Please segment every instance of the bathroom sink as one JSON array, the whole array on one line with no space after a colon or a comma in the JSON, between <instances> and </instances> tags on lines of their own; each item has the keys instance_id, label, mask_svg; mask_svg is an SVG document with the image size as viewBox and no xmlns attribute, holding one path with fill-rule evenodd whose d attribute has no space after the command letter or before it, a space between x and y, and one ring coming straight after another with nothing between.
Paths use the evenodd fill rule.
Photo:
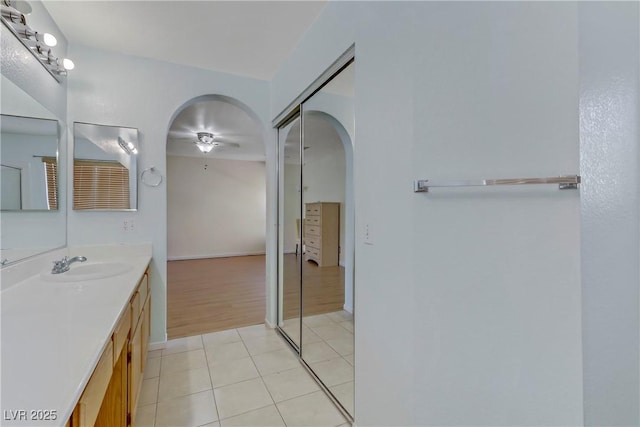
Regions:
<instances>
[{"instance_id":1,"label":"bathroom sink","mask_svg":"<svg viewBox=\"0 0 640 427\"><path fill-rule=\"evenodd\" d=\"M88 281L102 279L116 276L124 274L132 270L133 266L129 263L117 262L88 262L80 264L75 264L66 272L58 274L52 274L50 270L40 273L43 280L54 282L69 282Z\"/></svg>"}]
</instances>

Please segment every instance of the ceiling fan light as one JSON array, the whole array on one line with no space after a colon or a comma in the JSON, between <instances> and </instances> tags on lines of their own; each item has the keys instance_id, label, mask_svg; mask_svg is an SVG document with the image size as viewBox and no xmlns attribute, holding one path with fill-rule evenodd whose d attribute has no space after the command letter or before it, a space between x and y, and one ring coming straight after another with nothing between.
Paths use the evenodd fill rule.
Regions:
<instances>
[{"instance_id":1,"label":"ceiling fan light","mask_svg":"<svg viewBox=\"0 0 640 427\"><path fill-rule=\"evenodd\" d=\"M209 143L206 143L199 141L193 143L195 143L195 144L201 152L205 154L211 152L214 147L214 145Z\"/></svg>"},{"instance_id":2,"label":"ceiling fan light","mask_svg":"<svg viewBox=\"0 0 640 427\"><path fill-rule=\"evenodd\" d=\"M208 132L198 132L197 135L199 141L206 144L210 144L212 143L214 139L214 135L212 133Z\"/></svg>"}]
</instances>

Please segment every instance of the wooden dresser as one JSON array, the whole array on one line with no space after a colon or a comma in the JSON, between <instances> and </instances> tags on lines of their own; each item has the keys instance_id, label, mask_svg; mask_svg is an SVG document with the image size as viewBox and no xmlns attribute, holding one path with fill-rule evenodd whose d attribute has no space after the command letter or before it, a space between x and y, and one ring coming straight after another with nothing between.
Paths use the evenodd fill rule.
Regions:
<instances>
[{"instance_id":1,"label":"wooden dresser","mask_svg":"<svg viewBox=\"0 0 640 427\"><path fill-rule=\"evenodd\" d=\"M339 262L340 207L340 203L334 202L313 202L315 203L305 203L304 239L305 247L305 261L315 261L320 267L329 266L337 266Z\"/></svg>"}]
</instances>

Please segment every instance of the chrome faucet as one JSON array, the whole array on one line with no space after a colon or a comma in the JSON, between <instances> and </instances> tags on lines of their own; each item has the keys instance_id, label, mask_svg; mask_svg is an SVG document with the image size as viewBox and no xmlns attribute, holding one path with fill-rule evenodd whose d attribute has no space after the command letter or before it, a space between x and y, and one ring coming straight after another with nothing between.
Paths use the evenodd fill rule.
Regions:
<instances>
[{"instance_id":1,"label":"chrome faucet","mask_svg":"<svg viewBox=\"0 0 640 427\"><path fill-rule=\"evenodd\" d=\"M80 262L84 262L88 259L83 256L77 256L69 259L66 255L62 260L58 261L54 261L54 266L51 272L53 274L58 274L63 273L69 270L72 263L77 261Z\"/></svg>"}]
</instances>

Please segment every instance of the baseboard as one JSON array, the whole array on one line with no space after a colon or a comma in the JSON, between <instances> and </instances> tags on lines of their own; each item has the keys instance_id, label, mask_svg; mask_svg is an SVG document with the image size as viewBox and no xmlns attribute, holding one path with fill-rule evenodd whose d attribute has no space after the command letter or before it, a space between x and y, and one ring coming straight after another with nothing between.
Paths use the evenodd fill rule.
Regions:
<instances>
[{"instance_id":1,"label":"baseboard","mask_svg":"<svg viewBox=\"0 0 640 427\"><path fill-rule=\"evenodd\" d=\"M259 252L235 252L223 253L200 255L176 256L171 256L167 257L167 261L173 261L188 260L197 259L220 258L233 257L246 256L265 255L264 250Z\"/></svg>"},{"instance_id":2,"label":"baseboard","mask_svg":"<svg viewBox=\"0 0 640 427\"><path fill-rule=\"evenodd\" d=\"M343 309L351 314L353 314L353 307L349 306L348 307L345 303L345 305L343 305Z\"/></svg>"},{"instance_id":3,"label":"baseboard","mask_svg":"<svg viewBox=\"0 0 640 427\"><path fill-rule=\"evenodd\" d=\"M149 351L161 350L165 348L167 343L166 340L162 342L155 342L149 343Z\"/></svg>"}]
</instances>

